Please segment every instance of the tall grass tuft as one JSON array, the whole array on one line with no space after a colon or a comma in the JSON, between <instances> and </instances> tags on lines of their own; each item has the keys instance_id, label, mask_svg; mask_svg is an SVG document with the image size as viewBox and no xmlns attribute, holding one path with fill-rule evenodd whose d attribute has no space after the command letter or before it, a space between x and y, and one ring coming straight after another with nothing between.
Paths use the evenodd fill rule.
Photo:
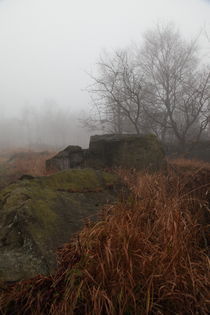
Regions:
<instances>
[{"instance_id":1,"label":"tall grass tuft","mask_svg":"<svg viewBox=\"0 0 210 315\"><path fill-rule=\"evenodd\" d=\"M100 218L96 223L88 222L82 231L58 251L58 270L50 277L42 276L2 288L0 299L0 308L3 314L108 314L112 315L127 314L209 314L210 302L209 290L210 282L207 228L206 215L209 211L210 197L210 171L206 169L194 168L187 172L172 163L166 174L140 174L119 170L118 172L129 189L117 204L107 206L101 211Z\"/></svg>"}]
</instances>

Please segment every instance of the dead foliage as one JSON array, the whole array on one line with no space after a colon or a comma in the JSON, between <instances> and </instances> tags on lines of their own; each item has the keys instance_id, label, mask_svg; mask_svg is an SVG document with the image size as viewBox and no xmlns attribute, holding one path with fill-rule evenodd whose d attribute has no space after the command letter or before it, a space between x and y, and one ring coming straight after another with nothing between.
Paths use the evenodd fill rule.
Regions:
<instances>
[{"instance_id":1,"label":"dead foliage","mask_svg":"<svg viewBox=\"0 0 210 315\"><path fill-rule=\"evenodd\" d=\"M1 175L0 182L0 188L4 188L4 187L20 178L23 175L41 176L51 175L57 171L55 170L47 171L45 165L46 160L51 158L57 153L45 151L43 152L27 151L18 151L10 152L4 153L4 155L1 151L2 156L0 156L0 171Z\"/></svg>"},{"instance_id":2,"label":"dead foliage","mask_svg":"<svg viewBox=\"0 0 210 315\"><path fill-rule=\"evenodd\" d=\"M11 170L13 173L22 174L29 174L35 176L42 176L49 175L54 172L52 171L50 172L46 170L45 164L46 160L51 158L56 154L54 153L49 153L49 152L38 154L35 152L27 152L29 153L23 155L23 157L16 156L18 157L12 161L11 166Z\"/></svg>"},{"instance_id":3,"label":"dead foliage","mask_svg":"<svg viewBox=\"0 0 210 315\"><path fill-rule=\"evenodd\" d=\"M0 296L0 308L3 314L46 314L114 314L209 314L210 300L209 291L210 287L209 260L207 253L208 242L206 234L207 223L201 220L202 213L209 213L210 191L209 170L195 168L185 175L182 171L175 168L173 163L165 174L139 174L122 171L118 171L129 189L117 204L107 207L100 213L100 220L96 223L87 223L84 229L58 251L58 270L50 277L42 276L3 287Z\"/></svg>"}]
</instances>

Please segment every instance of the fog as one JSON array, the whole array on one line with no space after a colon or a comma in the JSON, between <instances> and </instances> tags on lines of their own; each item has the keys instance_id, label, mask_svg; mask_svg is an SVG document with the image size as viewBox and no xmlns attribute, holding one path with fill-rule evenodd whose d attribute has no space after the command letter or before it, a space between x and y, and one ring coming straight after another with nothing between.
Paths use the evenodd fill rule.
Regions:
<instances>
[{"instance_id":1,"label":"fog","mask_svg":"<svg viewBox=\"0 0 210 315\"><path fill-rule=\"evenodd\" d=\"M85 0L70 1L66 0L0 0L0 106L1 110L0 123L0 149L14 146L31 148L49 146L63 147L69 144L78 144L86 147L91 133L82 127L80 120L86 116L90 110L91 101L86 89L90 82L90 78L87 73L94 71L94 65L103 49L109 51L140 41L143 33L158 22L174 22L186 38L194 38L200 34L199 40L204 58L209 58L210 14L210 1L205 0Z\"/></svg>"},{"instance_id":2,"label":"fog","mask_svg":"<svg viewBox=\"0 0 210 315\"><path fill-rule=\"evenodd\" d=\"M85 115L81 113L79 116L77 112L72 112L68 109L60 107L55 101L48 99L39 108L29 104L24 107L20 112L15 115L7 116L2 116L0 122L0 149L25 148L32 150L57 150L63 148L69 144L76 145L80 144L81 146L86 147L89 140L90 133L81 128L80 120Z\"/></svg>"}]
</instances>

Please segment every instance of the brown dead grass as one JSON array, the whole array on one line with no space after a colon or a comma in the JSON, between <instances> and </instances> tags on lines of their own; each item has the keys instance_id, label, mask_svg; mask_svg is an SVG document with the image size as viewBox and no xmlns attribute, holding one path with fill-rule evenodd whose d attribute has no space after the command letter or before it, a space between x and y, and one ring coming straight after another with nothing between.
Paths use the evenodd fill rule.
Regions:
<instances>
[{"instance_id":1,"label":"brown dead grass","mask_svg":"<svg viewBox=\"0 0 210 315\"><path fill-rule=\"evenodd\" d=\"M28 152L27 157L25 158L16 159L12 164L14 173L29 174L35 176L45 176L54 173L54 171L46 171L45 163L47 159L49 159L56 155L56 153L54 152L39 155L33 152Z\"/></svg>"},{"instance_id":2,"label":"brown dead grass","mask_svg":"<svg viewBox=\"0 0 210 315\"><path fill-rule=\"evenodd\" d=\"M47 159L49 159L56 155L56 152L37 152L29 150L30 151L23 151L3 152L5 153L0 156L0 163L2 163L2 167L4 167L6 171L6 174L15 180L16 179L21 175L25 174L29 174L35 176L45 176L55 172L53 170L49 172L50 171L46 171L45 163Z\"/></svg>"},{"instance_id":3,"label":"brown dead grass","mask_svg":"<svg viewBox=\"0 0 210 315\"><path fill-rule=\"evenodd\" d=\"M56 155L56 152L42 152L28 151L11 151L1 152L0 159L0 190L19 179L23 175L41 176L45 176L50 175L57 172L57 170L53 170L47 171L45 165L46 160Z\"/></svg>"},{"instance_id":4,"label":"brown dead grass","mask_svg":"<svg viewBox=\"0 0 210 315\"><path fill-rule=\"evenodd\" d=\"M185 176L183 172L177 175L177 170L169 166L167 174L145 174L140 176L134 173L118 171L130 190L122 195L122 199L119 203L107 207L102 211L99 222L86 224L85 228L72 240L58 251L58 268L54 275L48 277L42 276L2 288L2 293L0 297L0 306L3 314L89 314L108 314L112 315L127 314L209 314L210 300L209 292L210 286L209 259L207 255L208 245L206 235L207 224L201 220L209 210L210 196L209 170L200 172L198 168ZM193 173L197 180L193 182Z\"/></svg>"},{"instance_id":5,"label":"brown dead grass","mask_svg":"<svg viewBox=\"0 0 210 315\"><path fill-rule=\"evenodd\" d=\"M193 159L179 158L175 158L177 159L168 159L168 163L171 165L172 165L183 168L183 167L187 167L193 169L203 169L210 170L210 163L199 160Z\"/></svg>"}]
</instances>

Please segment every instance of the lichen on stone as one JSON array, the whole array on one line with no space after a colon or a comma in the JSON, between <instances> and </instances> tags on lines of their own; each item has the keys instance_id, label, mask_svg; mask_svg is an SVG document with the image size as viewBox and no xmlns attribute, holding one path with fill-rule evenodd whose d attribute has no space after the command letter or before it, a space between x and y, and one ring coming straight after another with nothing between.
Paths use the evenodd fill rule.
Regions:
<instances>
[{"instance_id":1,"label":"lichen on stone","mask_svg":"<svg viewBox=\"0 0 210 315\"><path fill-rule=\"evenodd\" d=\"M12 281L35 276L37 273L47 273L52 272L56 265L55 254L55 250L65 242L69 241L69 238L83 226L83 222L85 218L94 218L102 206L108 202L112 202L116 200L116 195L113 190L107 189L107 185L113 185L119 181L116 175L90 169L73 169L60 172L50 176L33 178L35 179L25 179L16 182L8 186L0 192L0 280Z\"/></svg>"}]
</instances>

